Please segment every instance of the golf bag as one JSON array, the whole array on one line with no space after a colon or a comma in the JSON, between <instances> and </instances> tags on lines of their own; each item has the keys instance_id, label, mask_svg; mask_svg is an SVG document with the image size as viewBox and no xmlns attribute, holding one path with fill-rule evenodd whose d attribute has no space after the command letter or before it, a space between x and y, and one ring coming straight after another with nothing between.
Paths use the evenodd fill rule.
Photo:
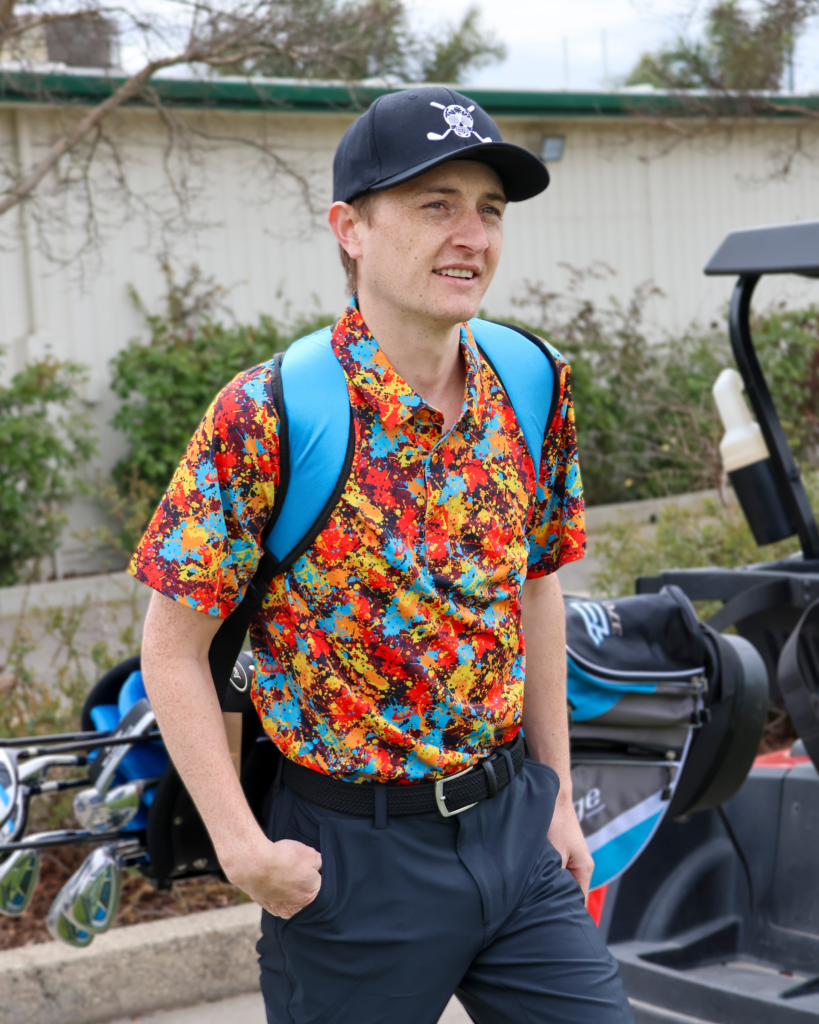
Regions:
<instances>
[{"instance_id":1,"label":"golf bag","mask_svg":"<svg viewBox=\"0 0 819 1024\"><path fill-rule=\"evenodd\" d=\"M118 767L113 785L153 776L157 782L144 790L140 811L126 829L143 837L146 854L144 862L137 865L157 889L169 888L174 880L198 875L222 873L206 828L169 758L161 740L131 748ZM252 654L245 652L239 654L227 683L219 692L220 702L230 733L238 740L239 776L247 800L258 820L262 823L264 798L275 775L279 754L264 732L249 694L255 669ZM140 668L140 655L135 655L114 667L101 678L88 695L82 713L82 729L115 730L146 696Z\"/></svg>"},{"instance_id":2,"label":"golf bag","mask_svg":"<svg viewBox=\"0 0 819 1024\"><path fill-rule=\"evenodd\" d=\"M615 601L595 601L566 597L567 659L573 794L577 814L595 863L592 888L607 884L623 872L642 852L666 815L677 817L716 806L734 795L749 771L761 737L767 705L767 678L763 660L749 642L735 636L722 636L698 621L693 605L677 587L665 587L658 595L626 597Z\"/></svg>"}]
</instances>

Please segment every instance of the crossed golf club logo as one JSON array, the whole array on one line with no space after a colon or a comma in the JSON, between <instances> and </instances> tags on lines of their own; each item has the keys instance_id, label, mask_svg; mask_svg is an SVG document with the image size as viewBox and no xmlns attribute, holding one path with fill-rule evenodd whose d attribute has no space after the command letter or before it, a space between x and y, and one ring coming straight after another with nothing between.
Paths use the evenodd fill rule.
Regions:
<instances>
[{"instance_id":1,"label":"crossed golf club logo","mask_svg":"<svg viewBox=\"0 0 819 1024\"><path fill-rule=\"evenodd\" d=\"M458 104L445 105L435 102L430 102L431 106L441 110L445 121L449 126L445 132L441 134L433 132L427 132L427 138L431 141L443 141L452 131L457 136L465 139L474 135L480 141L484 143L492 142L491 137L482 137L474 128L474 120L471 113L475 110L474 104L466 108Z\"/></svg>"}]
</instances>

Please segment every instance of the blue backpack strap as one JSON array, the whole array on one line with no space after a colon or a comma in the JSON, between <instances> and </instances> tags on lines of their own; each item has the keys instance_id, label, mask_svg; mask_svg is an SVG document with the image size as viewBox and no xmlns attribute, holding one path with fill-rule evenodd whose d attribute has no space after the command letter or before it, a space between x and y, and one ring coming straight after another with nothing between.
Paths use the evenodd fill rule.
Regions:
<instances>
[{"instance_id":1,"label":"blue backpack strap","mask_svg":"<svg viewBox=\"0 0 819 1024\"><path fill-rule=\"evenodd\" d=\"M332 330L328 327L296 342L277 360L279 372L272 377L273 400L280 418L280 483L274 508L263 538L264 547L276 560L276 574L284 572L306 551L324 527L337 502L349 475L354 451L354 425L345 375L331 345Z\"/></svg>"},{"instance_id":2,"label":"blue backpack strap","mask_svg":"<svg viewBox=\"0 0 819 1024\"><path fill-rule=\"evenodd\" d=\"M520 425L535 468L535 480L539 479L541 455L545 433L555 416L559 395L559 380L553 355L542 341L534 335L516 326L473 318L468 323L476 343L502 383Z\"/></svg>"},{"instance_id":3,"label":"blue backpack strap","mask_svg":"<svg viewBox=\"0 0 819 1024\"><path fill-rule=\"evenodd\" d=\"M327 328L293 343L284 354L275 356L269 381L269 395L279 418L280 479L271 514L262 536L263 556L241 602L223 622L208 649L211 673L222 708L229 710L230 678L250 625L262 605L274 577L286 571L304 553L325 526L349 477L355 449L354 425L345 375L331 347L332 330Z\"/></svg>"}]
</instances>

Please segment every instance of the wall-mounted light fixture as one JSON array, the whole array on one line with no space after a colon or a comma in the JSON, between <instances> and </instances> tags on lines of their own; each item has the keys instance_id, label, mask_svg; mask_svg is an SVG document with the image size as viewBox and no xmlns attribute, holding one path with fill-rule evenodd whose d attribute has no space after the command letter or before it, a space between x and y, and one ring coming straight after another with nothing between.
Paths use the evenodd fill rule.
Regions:
<instances>
[{"instance_id":1,"label":"wall-mounted light fixture","mask_svg":"<svg viewBox=\"0 0 819 1024\"><path fill-rule=\"evenodd\" d=\"M540 157L544 163L548 163L559 162L563 158L566 140L564 136L546 136L543 141Z\"/></svg>"}]
</instances>

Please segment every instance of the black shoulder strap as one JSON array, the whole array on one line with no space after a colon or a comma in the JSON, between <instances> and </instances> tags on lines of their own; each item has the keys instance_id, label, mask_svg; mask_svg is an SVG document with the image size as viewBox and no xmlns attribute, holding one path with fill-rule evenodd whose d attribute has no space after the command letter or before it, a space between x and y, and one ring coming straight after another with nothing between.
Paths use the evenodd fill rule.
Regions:
<instances>
[{"instance_id":1,"label":"black shoulder strap","mask_svg":"<svg viewBox=\"0 0 819 1024\"><path fill-rule=\"evenodd\" d=\"M262 557L242 601L223 622L212 641L209 653L209 665L223 711L234 700L229 680L251 624L260 609L274 577L286 571L306 551L329 521L349 476L355 452L355 430L346 381L330 345L331 332L326 329L298 341L288 349L287 373L283 372L284 353L277 354L272 363L267 395L278 416L280 477L271 514L262 533ZM288 376L288 403L285 399L284 376ZM278 538L277 524L287 527ZM274 540L285 546L281 550L273 544Z\"/></svg>"},{"instance_id":2,"label":"black shoulder strap","mask_svg":"<svg viewBox=\"0 0 819 1024\"><path fill-rule=\"evenodd\" d=\"M278 562L263 545L261 559L241 602L223 622L211 642L208 657L212 677L222 710L231 710L232 698L230 678L251 624L261 607L277 569ZM268 396L279 418L279 441L280 479L270 516L263 532L263 540L273 527L283 504L289 482L290 470L288 426L281 383L281 365L283 354L279 352L274 358L268 383Z\"/></svg>"}]
</instances>

